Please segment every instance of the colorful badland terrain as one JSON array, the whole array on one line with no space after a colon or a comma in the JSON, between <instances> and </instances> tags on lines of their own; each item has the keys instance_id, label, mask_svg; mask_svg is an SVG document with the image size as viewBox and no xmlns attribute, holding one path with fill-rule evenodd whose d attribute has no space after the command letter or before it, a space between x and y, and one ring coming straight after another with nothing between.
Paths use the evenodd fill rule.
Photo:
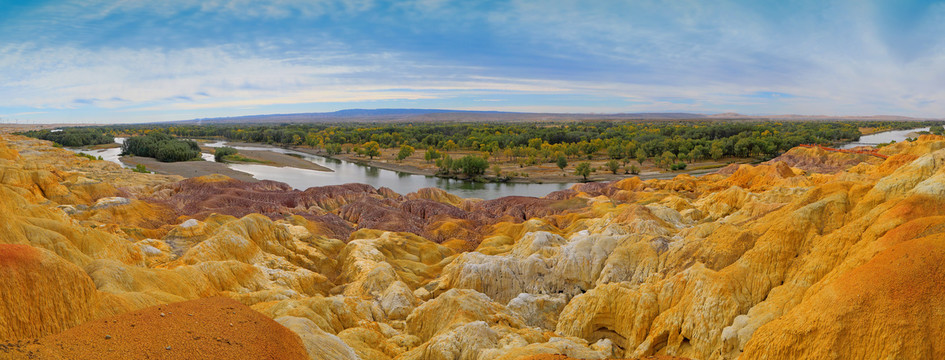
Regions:
<instances>
[{"instance_id":1,"label":"colorful badland terrain","mask_svg":"<svg viewBox=\"0 0 945 360\"><path fill-rule=\"evenodd\" d=\"M766 164L733 166L697 179L683 174L675 179L584 184L540 198L510 197L487 201L459 198L433 188L407 194L355 184L295 190L276 182L246 183L219 176L188 179L135 173L109 162L88 160L39 140L3 134L0 153L0 358L109 358L514 359L559 354L574 358L640 357L666 355L700 359L895 358L945 358L945 240L945 138L930 136L881 148L887 159L862 154L828 153L816 148L796 148Z\"/></svg>"}]
</instances>

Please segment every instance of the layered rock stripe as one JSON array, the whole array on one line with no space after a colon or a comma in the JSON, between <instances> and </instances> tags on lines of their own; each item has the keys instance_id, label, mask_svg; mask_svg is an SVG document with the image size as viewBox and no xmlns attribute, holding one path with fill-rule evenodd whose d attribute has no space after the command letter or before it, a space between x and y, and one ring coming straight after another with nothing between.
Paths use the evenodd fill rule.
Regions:
<instances>
[{"instance_id":1,"label":"layered rock stripe","mask_svg":"<svg viewBox=\"0 0 945 360\"><path fill-rule=\"evenodd\" d=\"M886 158L800 147L760 166L735 165L699 178L681 175L673 179L583 184L539 198L463 199L432 188L405 195L361 184L315 187L302 191L271 181L248 183L221 176L190 178L135 173L111 163L80 158L45 141L0 134L0 358L175 358L187 352L203 358L411 359L636 358L750 359L945 358L945 220L945 137L928 136L879 149Z\"/></svg>"}]
</instances>

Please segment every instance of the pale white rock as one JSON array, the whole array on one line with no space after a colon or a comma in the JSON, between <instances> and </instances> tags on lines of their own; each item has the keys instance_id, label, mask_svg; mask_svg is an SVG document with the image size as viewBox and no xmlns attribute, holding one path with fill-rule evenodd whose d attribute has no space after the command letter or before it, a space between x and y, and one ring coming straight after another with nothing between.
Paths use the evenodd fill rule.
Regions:
<instances>
[{"instance_id":1,"label":"pale white rock","mask_svg":"<svg viewBox=\"0 0 945 360\"><path fill-rule=\"evenodd\" d=\"M290 316L285 316L274 319L300 336L311 360L358 360L360 359L352 348L343 342L338 336L325 332L309 319Z\"/></svg>"}]
</instances>

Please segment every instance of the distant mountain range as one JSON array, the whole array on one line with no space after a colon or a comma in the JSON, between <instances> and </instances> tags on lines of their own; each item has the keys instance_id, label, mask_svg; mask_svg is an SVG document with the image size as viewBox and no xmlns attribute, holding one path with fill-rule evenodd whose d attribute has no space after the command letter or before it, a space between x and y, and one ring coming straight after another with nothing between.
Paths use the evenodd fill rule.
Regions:
<instances>
[{"instance_id":1,"label":"distant mountain range","mask_svg":"<svg viewBox=\"0 0 945 360\"><path fill-rule=\"evenodd\" d=\"M728 119L745 120L761 119L786 120L925 120L916 118L888 115L860 116L786 115L771 115L767 116L745 115L736 113L702 114L677 112L657 113L621 113L607 114L585 113L533 113L490 111L478 111L435 109L347 109L334 112L256 115L232 117L194 119L174 122L188 124L194 123L205 124L250 123L322 123L345 122L425 122L429 121L466 122L478 121L485 122L518 122L596 120L689 120L701 119L712 120Z\"/></svg>"}]
</instances>

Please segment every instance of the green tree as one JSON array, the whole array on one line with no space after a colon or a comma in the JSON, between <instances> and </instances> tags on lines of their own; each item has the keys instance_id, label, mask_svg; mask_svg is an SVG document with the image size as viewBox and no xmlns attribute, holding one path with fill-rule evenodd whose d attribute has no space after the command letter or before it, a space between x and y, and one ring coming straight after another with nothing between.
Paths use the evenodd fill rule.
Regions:
<instances>
[{"instance_id":1,"label":"green tree","mask_svg":"<svg viewBox=\"0 0 945 360\"><path fill-rule=\"evenodd\" d=\"M378 142L374 141L370 141L363 144L364 149L364 155L369 156L370 160L371 159L376 156L380 156L380 146Z\"/></svg>"},{"instance_id":2,"label":"green tree","mask_svg":"<svg viewBox=\"0 0 945 360\"><path fill-rule=\"evenodd\" d=\"M488 161L481 157L473 155L468 155L461 158L454 163L453 166L458 169L467 176L472 177L482 175L489 166Z\"/></svg>"},{"instance_id":3,"label":"green tree","mask_svg":"<svg viewBox=\"0 0 945 360\"><path fill-rule=\"evenodd\" d=\"M676 159L676 155L669 151L664 151L660 158L662 164L668 167L669 166L674 163Z\"/></svg>"},{"instance_id":4,"label":"green tree","mask_svg":"<svg viewBox=\"0 0 945 360\"><path fill-rule=\"evenodd\" d=\"M724 155L724 151L722 148L721 144L717 142L714 142L711 147L710 151L710 155L713 160L717 161L721 159Z\"/></svg>"},{"instance_id":5,"label":"green tree","mask_svg":"<svg viewBox=\"0 0 945 360\"><path fill-rule=\"evenodd\" d=\"M445 175L449 175L452 170L453 170L454 166L454 162L449 154L444 156L443 158L437 159L435 164L438 168L438 173Z\"/></svg>"},{"instance_id":6,"label":"green tree","mask_svg":"<svg viewBox=\"0 0 945 360\"><path fill-rule=\"evenodd\" d=\"M635 153L635 157L641 167L643 164L647 159L647 153L642 147L637 149Z\"/></svg>"},{"instance_id":7,"label":"green tree","mask_svg":"<svg viewBox=\"0 0 945 360\"><path fill-rule=\"evenodd\" d=\"M424 159L428 162L432 162L440 158L442 155L440 152L432 148L429 148L426 152L424 156Z\"/></svg>"},{"instance_id":8,"label":"green tree","mask_svg":"<svg viewBox=\"0 0 945 360\"><path fill-rule=\"evenodd\" d=\"M563 172L565 168L566 168L568 164L567 159L565 155L559 155L557 159L556 164Z\"/></svg>"},{"instance_id":9,"label":"green tree","mask_svg":"<svg viewBox=\"0 0 945 360\"><path fill-rule=\"evenodd\" d=\"M500 165L496 164L494 165L493 165L492 169L494 173L497 178L501 177L502 173L502 169L501 169Z\"/></svg>"},{"instance_id":10,"label":"green tree","mask_svg":"<svg viewBox=\"0 0 945 360\"><path fill-rule=\"evenodd\" d=\"M614 159L612 159L607 162L606 161L606 166L613 174L617 174L618 170L620 169L620 165L618 161Z\"/></svg>"},{"instance_id":11,"label":"green tree","mask_svg":"<svg viewBox=\"0 0 945 360\"><path fill-rule=\"evenodd\" d=\"M214 157L216 162L224 162L226 156L234 155L237 154L237 150L233 147L229 147L223 146L225 147L220 147L215 149L214 153Z\"/></svg>"},{"instance_id":12,"label":"green tree","mask_svg":"<svg viewBox=\"0 0 945 360\"><path fill-rule=\"evenodd\" d=\"M614 146L610 146L607 151L608 151L608 156L612 159L620 159L626 156L626 150L623 146L615 145Z\"/></svg>"},{"instance_id":13,"label":"green tree","mask_svg":"<svg viewBox=\"0 0 945 360\"><path fill-rule=\"evenodd\" d=\"M639 168L636 166L635 165L631 165L628 170L629 173L631 174L638 175L639 173Z\"/></svg>"},{"instance_id":14,"label":"green tree","mask_svg":"<svg viewBox=\"0 0 945 360\"><path fill-rule=\"evenodd\" d=\"M343 149L341 144L336 143L332 143L325 146L326 152L330 155L337 155L342 153Z\"/></svg>"},{"instance_id":15,"label":"green tree","mask_svg":"<svg viewBox=\"0 0 945 360\"><path fill-rule=\"evenodd\" d=\"M587 181L587 176L591 174L594 170L591 166L589 162L581 162L576 166L575 171L575 175L577 175L582 176L584 181Z\"/></svg>"},{"instance_id":16,"label":"green tree","mask_svg":"<svg viewBox=\"0 0 945 360\"><path fill-rule=\"evenodd\" d=\"M404 145L401 145L400 149L397 155L397 161L401 161L412 155L415 151L415 149L411 146L406 144L402 144Z\"/></svg>"}]
</instances>

